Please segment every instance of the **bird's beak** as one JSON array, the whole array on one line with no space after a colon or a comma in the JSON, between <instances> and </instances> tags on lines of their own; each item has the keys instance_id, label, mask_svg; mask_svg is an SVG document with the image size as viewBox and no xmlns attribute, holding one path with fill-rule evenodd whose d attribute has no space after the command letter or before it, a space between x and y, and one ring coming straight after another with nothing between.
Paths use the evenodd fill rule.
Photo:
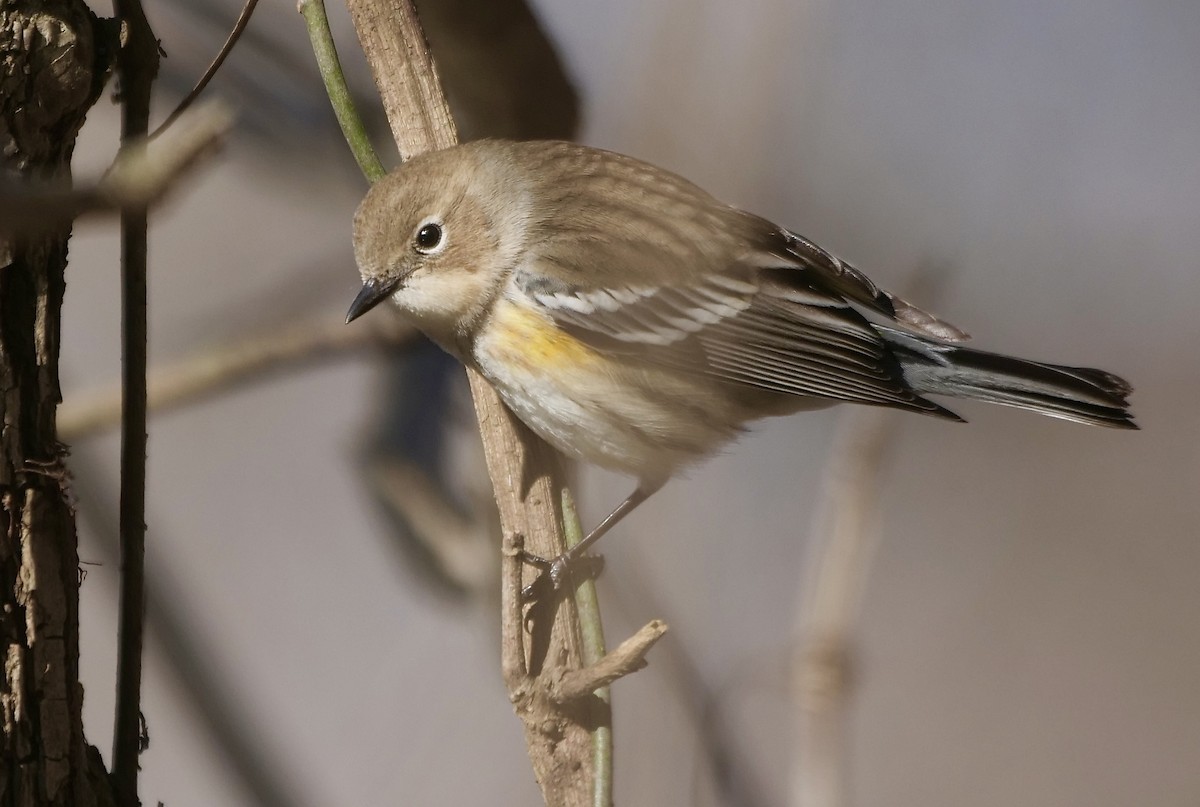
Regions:
<instances>
[{"instance_id":1,"label":"bird's beak","mask_svg":"<svg viewBox=\"0 0 1200 807\"><path fill-rule=\"evenodd\" d=\"M373 279L365 281L350 307L346 319L347 324L361 316L378 305L394 293L402 281L398 280L391 282L382 282L378 280Z\"/></svg>"}]
</instances>

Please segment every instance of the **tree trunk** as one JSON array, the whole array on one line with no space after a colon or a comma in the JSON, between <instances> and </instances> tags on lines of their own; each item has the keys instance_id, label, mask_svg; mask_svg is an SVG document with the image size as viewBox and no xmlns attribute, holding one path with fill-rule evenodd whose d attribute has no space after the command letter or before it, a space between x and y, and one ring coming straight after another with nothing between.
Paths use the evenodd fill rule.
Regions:
<instances>
[{"instance_id":1,"label":"tree trunk","mask_svg":"<svg viewBox=\"0 0 1200 807\"><path fill-rule=\"evenodd\" d=\"M110 805L110 790L99 754L84 741L81 722L82 688L78 679L78 600L79 574L74 513L68 498L63 446L56 439L56 411L60 398L58 371L60 322L69 227L49 234L17 238L0 235L0 596L4 662L0 701L0 805ZM0 156L4 183L70 181L70 157L85 114L98 97L104 79L96 19L79 0L0 0Z\"/></svg>"}]
</instances>

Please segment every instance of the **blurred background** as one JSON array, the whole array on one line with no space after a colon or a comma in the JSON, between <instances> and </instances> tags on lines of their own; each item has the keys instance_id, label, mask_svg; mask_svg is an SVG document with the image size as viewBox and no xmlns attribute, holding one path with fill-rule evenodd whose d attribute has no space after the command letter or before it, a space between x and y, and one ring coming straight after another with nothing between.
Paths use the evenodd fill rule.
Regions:
<instances>
[{"instance_id":1,"label":"blurred background","mask_svg":"<svg viewBox=\"0 0 1200 807\"><path fill-rule=\"evenodd\" d=\"M532 9L556 49L579 106L531 45L461 2L429 3L432 39L467 130L548 133L578 120L581 141L633 154L684 174L722 198L804 233L892 289L926 288L915 300L971 332L980 347L1068 364L1103 366L1132 380L1140 434L1089 429L1010 410L955 403L968 427L905 415L887 419L889 444L878 470L878 542L855 625L846 732L848 803L859 805L1194 805L1200 802L1200 330L1200 6L1189 0L1031 2L715 0L533 0ZM366 350L268 377L152 420L148 524L151 583L143 800L180 806L539 804L521 734L500 680L492 519L462 373L419 346L391 359ZM851 409L841 408L763 424L732 450L668 486L605 542L601 596L611 644L655 616L672 625L643 671L615 686L618 803L638 805L798 805L795 658L816 544L814 525ZM350 216L366 188L337 132L298 16L289 4L264 4L210 92L238 105L241 124L220 159L151 218L151 362L159 367L295 323L337 323L360 285L350 251ZM115 657L117 442L112 433L72 438L81 531L87 737L108 755ZM114 384L119 374L118 258L114 228L86 223L72 240L63 349L65 407ZM157 117L163 118L216 52L239 9L224 0L172 0L149 9L166 52ZM83 130L76 173L97 174L116 149L118 113L103 100ZM589 526L629 491L631 481L581 467L578 494ZM342 53L363 100L373 90L342 8L331 5ZM472 48L503 50L517 77L507 89L470 84L493 70ZM484 25L456 40L455 10Z\"/></svg>"}]
</instances>

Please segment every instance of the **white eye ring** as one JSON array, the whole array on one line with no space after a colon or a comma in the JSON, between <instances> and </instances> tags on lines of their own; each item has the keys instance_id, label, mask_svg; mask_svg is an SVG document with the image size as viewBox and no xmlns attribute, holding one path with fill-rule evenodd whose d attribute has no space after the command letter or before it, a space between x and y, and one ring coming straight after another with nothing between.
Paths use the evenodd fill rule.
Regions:
<instances>
[{"instance_id":1,"label":"white eye ring","mask_svg":"<svg viewBox=\"0 0 1200 807\"><path fill-rule=\"evenodd\" d=\"M422 221L417 227L413 237L413 248L418 252L425 255L432 255L442 252L448 244L444 225L439 218L431 217Z\"/></svg>"}]
</instances>

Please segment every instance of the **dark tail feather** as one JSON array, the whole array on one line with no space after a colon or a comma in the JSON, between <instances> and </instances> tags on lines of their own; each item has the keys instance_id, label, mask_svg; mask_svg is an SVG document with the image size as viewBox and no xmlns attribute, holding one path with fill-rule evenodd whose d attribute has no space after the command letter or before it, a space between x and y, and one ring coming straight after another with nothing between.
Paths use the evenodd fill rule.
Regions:
<instances>
[{"instance_id":1,"label":"dark tail feather","mask_svg":"<svg viewBox=\"0 0 1200 807\"><path fill-rule=\"evenodd\" d=\"M1120 377L1097 369L1068 367L1025 360L951 345L883 326L875 325L902 365L906 381L915 391L925 394L938 394L1010 406L1081 423L1137 430L1126 400L1133 388Z\"/></svg>"}]
</instances>

